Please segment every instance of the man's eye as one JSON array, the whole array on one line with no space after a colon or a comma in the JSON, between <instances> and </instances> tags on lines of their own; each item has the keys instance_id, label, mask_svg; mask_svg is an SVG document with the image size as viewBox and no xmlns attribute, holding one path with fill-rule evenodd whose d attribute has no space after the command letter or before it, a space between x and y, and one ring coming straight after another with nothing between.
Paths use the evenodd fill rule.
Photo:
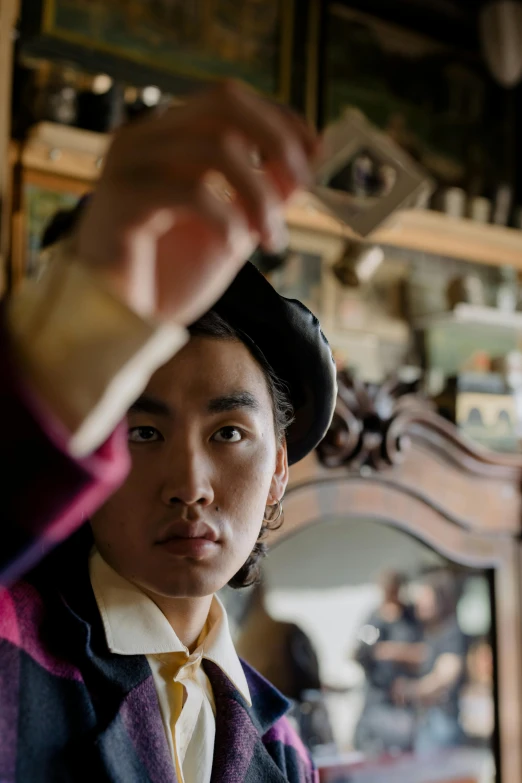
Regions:
<instances>
[{"instance_id":1,"label":"man's eye","mask_svg":"<svg viewBox=\"0 0 522 783\"><path fill-rule=\"evenodd\" d=\"M128 438L129 442L136 443L154 442L160 440L162 436L158 430L151 426L139 426L137 427L133 427L129 429Z\"/></svg>"},{"instance_id":2,"label":"man's eye","mask_svg":"<svg viewBox=\"0 0 522 783\"><path fill-rule=\"evenodd\" d=\"M241 431L236 427L231 426L223 427L214 434L213 439L214 440L220 443L233 443L241 441L243 438Z\"/></svg>"}]
</instances>

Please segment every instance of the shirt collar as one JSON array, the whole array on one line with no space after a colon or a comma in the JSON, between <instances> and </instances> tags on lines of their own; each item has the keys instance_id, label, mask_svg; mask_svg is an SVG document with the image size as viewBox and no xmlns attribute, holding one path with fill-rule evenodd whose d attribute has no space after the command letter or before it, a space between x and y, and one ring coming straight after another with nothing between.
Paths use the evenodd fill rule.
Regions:
<instances>
[{"instance_id":1,"label":"shirt collar","mask_svg":"<svg viewBox=\"0 0 522 783\"><path fill-rule=\"evenodd\" d=\"M121 576L105 562L98 551L94 549L90 556L89 571L94 594L100 613L109 650L114 653L124 655L154 655L177 652L189 653L158 606L135 585ZM214 662L223 672L247 702L251 706L250 692L243 668L235 649L230 633L226 612L219 598L214 595L206 626L206 631L200 645L202 657Z\"/></svg>"}]
</instances>

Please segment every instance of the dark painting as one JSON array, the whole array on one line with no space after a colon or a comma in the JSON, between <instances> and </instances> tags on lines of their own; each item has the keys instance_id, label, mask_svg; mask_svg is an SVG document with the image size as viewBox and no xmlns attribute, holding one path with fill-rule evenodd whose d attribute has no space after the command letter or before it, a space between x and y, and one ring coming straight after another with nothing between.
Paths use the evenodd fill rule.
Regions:
<instances>
[{"instance_id":1,"label":"dark painting","mask_svg":"<svg viewBox=\"0 0 522 783\"><path fill-rule=\"evenodd\" d=\"M498 121L503 109L501 90L494 85L479 57L452 47L423 35L334 3L327 14L324 57L323 106L323 123L336 118L348 107L358 107L374 124L383 129L429 171L440 182L466 182L480 191L496 172L502 152L502 123Z\"/></svg>"},{"instance_id":2,"label":"dark painting","mask_svg":"<svg viewBox=\"0 0 522 783\"><path fill-rule=\"evenodd\" d=\"M36 41L36 48L62 48L63 55L70 51L80 64L101 63L113 74L115 66L120 79L126 72L129 80L149 78L166 85L171 77L209 80L221 77L233 77L243 79L261 91L283 99L287 98L290 69L293 5L289 0L128 0L40 0L40 42ZM25 18L39 4L28 0Z\"/></svg>"},{"instance_id":3,"label":"dark painting","mask_svg":"<svg viewBox=\"0 0 522 783\"><path fill-rule=\"evenodd\" d=\"M25 274L31 277L38 276L40 265L40 257L41 243L45 229L53 217L58 211L72 209L78 201L78 193L56 190L31 183L26 183L24 190L24 201L26 224L26 259Z\"/></svg>"}]
</instances>

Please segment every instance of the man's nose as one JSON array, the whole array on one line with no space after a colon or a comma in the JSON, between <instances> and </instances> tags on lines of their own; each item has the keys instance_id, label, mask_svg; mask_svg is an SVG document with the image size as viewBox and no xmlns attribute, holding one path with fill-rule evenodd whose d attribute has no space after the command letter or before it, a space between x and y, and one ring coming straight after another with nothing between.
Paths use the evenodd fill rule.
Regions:
<instances>
[{"instance_id":1,"label":"man's nose","mask_svg":"<svg viewBox=\"0 0 522 783\"><path fill-rule=\"evenodd\" d=\"M176 503L181 503L188 506L196 505L207 506L213 502L214 494L210 477L211 473L207 457L197 447L186 444L185 446L174 446L168 462L166 477L162 487L162 499L165 504L170 506Z\"/></svg>"}]
</instances>

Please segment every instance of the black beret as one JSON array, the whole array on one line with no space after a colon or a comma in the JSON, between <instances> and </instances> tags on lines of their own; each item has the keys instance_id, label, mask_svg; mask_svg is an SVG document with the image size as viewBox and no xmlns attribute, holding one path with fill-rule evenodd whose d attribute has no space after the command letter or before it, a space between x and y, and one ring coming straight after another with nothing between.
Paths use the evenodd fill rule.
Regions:
<instances>
[{"instance_id":1,"label":"black beret","mask_svg":"<svg viewBox=\"0 0 522 783\"><path fill-rule=\"evenodd\" d=\"M337 394L336 369L328 342L321 330L319 321L301 302L281 296L251 262L247 262L218 302L212 308L233 327L244 332L261 352L277 377L286 385L294 411L294 420L287 432L288 457L290 464L296 463L314 449L325 435L332 418Z\"/></svg>"},{"instance_id":2,"label":"black beret","mask_svg":"<svg viewBox=\"0 0 522 783\"><path fill-rule=\"evenodd\" d=\"M336 369L329 345L320 327L319 321L301 302L281 296L251 262L247 262L221 298L212 308L235 329L245 334L262 354L278 378L286 386L294 411L294 419L287 432L288 459L290 464L298 462L316 447L325 435L333 415L337 392ZM43 245L52 244L72 230L81 212L85 198L71 211L58 213L46 230Z\"/></svg>"}]
</instances>

